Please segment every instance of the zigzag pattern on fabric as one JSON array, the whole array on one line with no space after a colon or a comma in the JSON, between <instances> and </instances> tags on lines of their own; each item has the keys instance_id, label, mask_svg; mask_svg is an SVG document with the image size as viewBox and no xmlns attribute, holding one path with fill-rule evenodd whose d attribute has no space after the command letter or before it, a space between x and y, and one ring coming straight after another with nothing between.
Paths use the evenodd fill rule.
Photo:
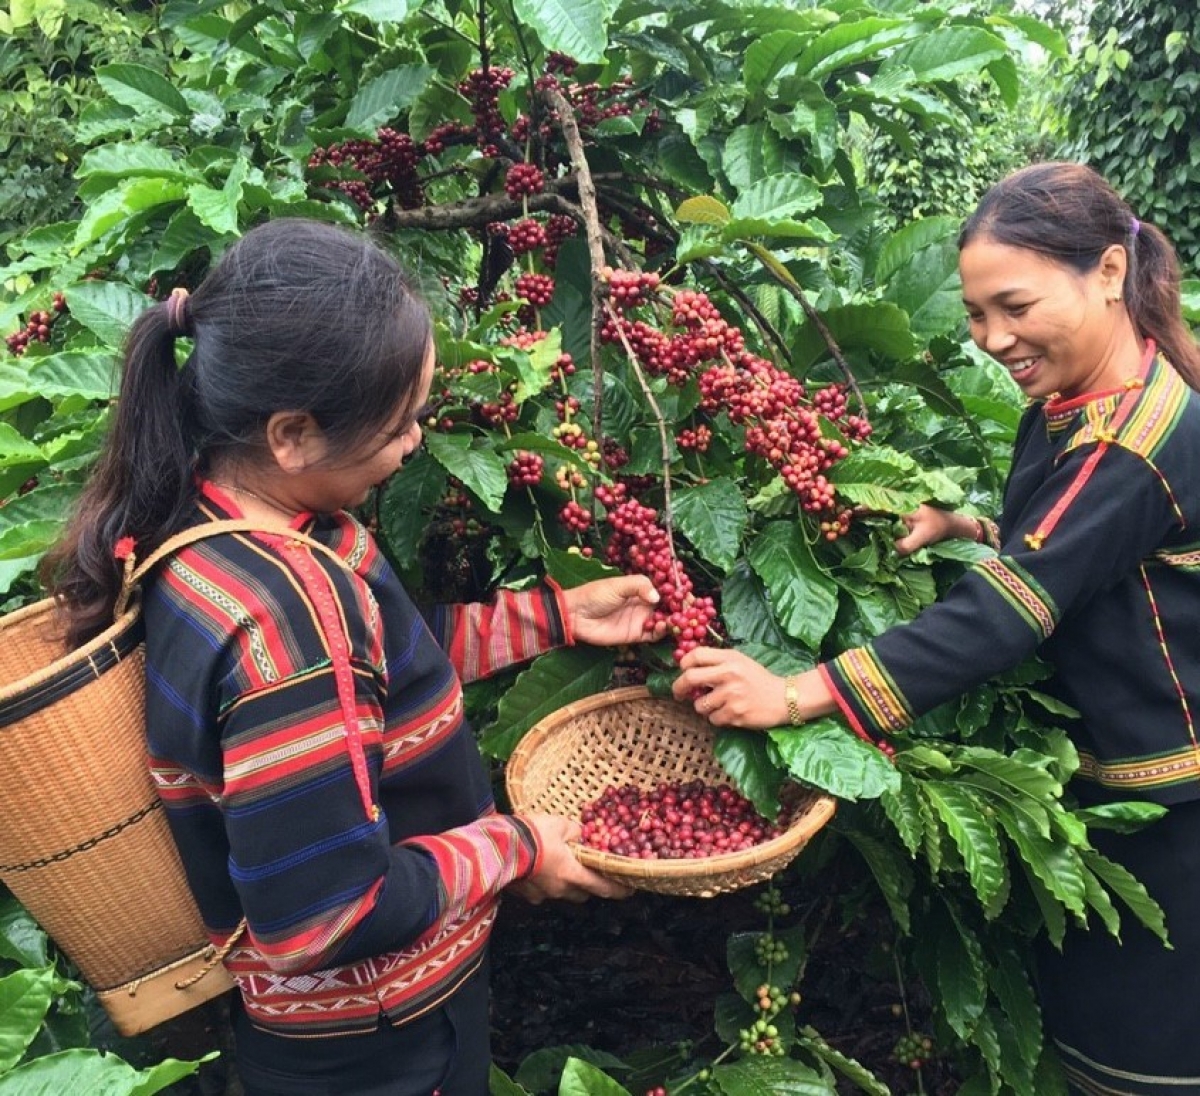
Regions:
<instances>
[{"instance_id":1,"label":"zigzag pattern on fabric","mask_svg":"<svg viewBox=\"0 0 1200 1096\"><path fill-rule=\"evenodd\" d=\"M1060 614L1052 598L1030 574L1009 556L1001 556L978 562L974 568L1003 599L1043 640L1052 633L1058 621Z\"/></svg>"},{"instance_id":2,"label":"zigzag pattern on fabric","mask_svg":"<svg viewBox=\"0 0 1200 1096\"><path fill-rule=\"evenodd\" d=\"M412 1019L435 1006L477 968L498 909L490 904L449 925L412 948L346 966L287 976L262 969L262 956L253 948L234 948L225 962L242 990L249 1015L293 1036L318 1036L329 1031L373 1030L381 1010L394 1019ZM453 985L446 985L447 975L457 974Z\"/></svg>"},{"instance_id":3,"label":"zigzag pattern on fabric","mask_svg":"<svg viewBox=\"0 0 1200 1096\"><path fill-rule=\"evenodd\" d=\"M912 722L914 714L906 699L870 647L866 646L846 652L831 661L860 705L867 712L876 726L893 731L902 729ZM867 737L860 727L854 728L862 737ZM839 691L833 690L835 698Z\"/></svg>"},{"instance_id":4,"label":"zigzag pattern on fabric","mask_svg":"<svg viewBox=\"0 0 1200 1096\"><path fill-rule=\"evenodd\" d=\"M1185 571L1191 571L1200 570L1200 545L1182 547L1177 549L1162 549L1154 553L1152 560L1163 565Z\"/></svg>"},{"instance_id":5,"label":"zigzag pattern on fabric","mask_svg":"<svg viewBox=\"0 0 1200 1096\"><path fill-rule=\"evenodd\" d=\"M1077 775L1100 785L1120 790L1158 788L1176 785L1193 784L1200 778L1200 757L1193 746L1189 745L1166 753L1112 762L1102 762L1089 751L1079 749L1080 766Z\"/></svg>"}]
</instances>

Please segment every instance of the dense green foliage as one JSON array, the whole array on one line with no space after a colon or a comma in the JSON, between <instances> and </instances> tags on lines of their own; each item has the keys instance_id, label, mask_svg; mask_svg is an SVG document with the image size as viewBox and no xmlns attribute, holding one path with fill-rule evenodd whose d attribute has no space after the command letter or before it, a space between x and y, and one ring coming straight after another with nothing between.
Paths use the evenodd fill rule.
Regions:
<instances>
[{"instance_id":1,"label":"dense green foliage","mask_svg":"<svg viewBox=\"0 0 1200 1096\"><path fill-rule=\"evenodd\" d=\"M1122 192L1140 217L1162 228L1175 244L1186 271L1194 278L1200 271L1200 211L1194 197L1200 182L1200 130L1196 123L1196 98L1200 91L1200 8L1187 4L1165 4L1151 0L1118 0L1093 7L1088 29L1090 39L1062 76L1061 119L1065 129L1064 156L1092 164Z\"/></svg>"},{"instance_id":2,"label":"dense green foliage","mask_svg":"<svg viewBox=\"0 0 1200 1096\"><path fill-rule=\"evenodd\" d=\"M121 340L134 315L177 285L191 286L240 231L267 218L297 214L370 227L417 271L438 313L439 398L422 453L384 490L372 515L385 549L414 591L477 595L551 574L566 586L635 562L606 514L619 488L647 509L646 530L672 538L681 619L712 598L717 636L785 670L803 667L914 616L985 549L952 543L901 561L890 548L894 517L928 500L985 512L995 508L1020 403L1015 388L964 340L951 215L897 222L863 172L862 133L907 128L949 148L987 112L1019 102L1019 58L1032 40L1061 51L1059 39L1031 20L898 0L804 8L719 1L564 5L537 0L477 9L454 0L410 6L396 0L283 0L223 6L197 0L175 0L112 20L105 33L135 48L119 57L84 34L96 71L57 107L76 189L47 222L8 240L0 316L14 352L0 363L0 587L13 603L38 595L34 566L57 535L100 444ZM954 1059L966 1093L1061 1091L1023 960L1029 939L1094 914L1112 932L1121 920L1112 896L1156 928L1159 912L1140 887L1090 847L1088 825L1136 825L1154 812L1132 807L1083 814L1063 791L1078 761L1063 727L1072 715L1037 688L1045 669L1033 663L930 714L897 739L894 764L830 719L804 730L720 735L718 754L738 786L769 812L785 779L803 779L844 799L837 821L795 870L818 879L850 862L894 919L900 977L923 979L935 1004L935 1043ZM810 927L802 915L770 923L788 958L764 962L758 940L730 940L731 995L718 1006L716 1031L730 1048L712 1060L672 1059L663 1079L729 1095L770 1090L832 1094L838 1075L871 1093L885 1088L789 1012L777 1016L782 1058L737 1053L763 983L789 988L802 978ZM542 715L611 682L612 655L570 648L469 693L485 750L500 760ZM799 490L732 401L708 399L705 386L726 367L744 388L777 383L794 397L776 427L804 411L829 483ZM83 13L50 26L23 26L31 50L67 57ZM615 669L659 684L673 666L669 643ZM618 304L606 266L656 275L635 300ZM589 1064L570 1062L568 1091L624 1092ZM46 1010L10 1038L16 1065ZM4 950L15 979L47 965ZM512 186L514 164L538 168L539 185ZM838 915L852 921L864 899L854 894Z\"/></svg>"},{"instance_id":3,"label":"dense green foliage","mask_svg":"<svg viewBox=\"0 0 1200 1096\"><path fill-rule=\"evenodd\" d=\"M1000 103L992 84L962 87L959 104L964 116L962 124L952 127L936 126L928 131L911 134L903 124L876 131L868 145L866 161L868 179L898 225L922 218L945 215L962 220L970 213L989 186L1017 168L1046 156L1033 114L1025 109L1012 110Z\"/></svg>"}]
</instances>

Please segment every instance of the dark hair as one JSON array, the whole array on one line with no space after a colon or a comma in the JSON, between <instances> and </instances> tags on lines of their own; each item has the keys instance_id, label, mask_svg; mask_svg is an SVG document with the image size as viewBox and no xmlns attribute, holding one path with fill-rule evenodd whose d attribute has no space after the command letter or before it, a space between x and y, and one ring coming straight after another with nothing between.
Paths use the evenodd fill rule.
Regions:
<instances>
[{"instance_id":1,"label":"dark hair","mask_svg":"<svg viewBox=\"0 0 1200 1096\"><path fill-rule=\"evenodd\" d=\"M107 442L62 542L47 557L43 573L70 615L69 640L80 643L109 625L122 571L112 552L119 538L133 537L141 558L186 524L195 502L195 476L217 455L253 461L264 456L266 421L278 410L308 411L328 439L333 456L349 451L390 422L406 400L414 404L432 333L429 311L396 261L368 238L324 223L283 218L251 230L235 243L190 297L175 295L138 316L128 335L119 398ZM190 334L194 344L184 366L176 365L176 335Z\"/></svg>"},{"instance_id":2,"label":"dark hair","mask_svg":"<svg viewBox=\"0 0 1200 1096\"><path fill-rule=\"evenodd\" d=\"M1046 162L1021 169L990 188L964 226L957 241L960 250L978 237L987 237L1003 245L1030 250L1084 274L1096 268L1105 250L1116 243L1124 246L1129 258L1122 292L1130 316L1140 336L1152 338L1192 388L1200 388L1200 349L1182 316L1179 266L1173 246L1159 229L1140 221L1107 181L1088 166L1064 162Z\"/></svg>"}]
</instances>

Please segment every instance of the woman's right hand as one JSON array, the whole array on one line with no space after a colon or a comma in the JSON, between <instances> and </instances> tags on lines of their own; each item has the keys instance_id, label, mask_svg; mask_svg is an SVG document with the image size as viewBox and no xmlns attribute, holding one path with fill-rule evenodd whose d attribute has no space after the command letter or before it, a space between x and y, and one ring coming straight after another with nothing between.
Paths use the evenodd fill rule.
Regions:
<instances>
[{"instance_id":1,"label":"woman's right hand","mask_svg":"<svg viewBox=\"0 0 1200 1096\"><path fill-rule=\"evenodd\" d=\"M909 532L895 540L895 547L899 554L906 556L922 548L944 540L957 538L973 540L977 539L979 528L977 519L923 503L916 510L900 517Z\"/></svg>"},{"instance_id":2,"label":"woman's right hand","mask_svg":"<svg viewBox=\"0 0 1200 1096\"><path fill-rule=\"evenodd\" d=\"M581 837L580 823L561 816L535 813L520 815L521 819L534 831L542 851L538 866L533 874L506 888L536 905L549 898L582 903L592 896L613 899L629 897L633 890L584 866L576 857L571 843L577 843Z\"/></svg>"}]
</instances>

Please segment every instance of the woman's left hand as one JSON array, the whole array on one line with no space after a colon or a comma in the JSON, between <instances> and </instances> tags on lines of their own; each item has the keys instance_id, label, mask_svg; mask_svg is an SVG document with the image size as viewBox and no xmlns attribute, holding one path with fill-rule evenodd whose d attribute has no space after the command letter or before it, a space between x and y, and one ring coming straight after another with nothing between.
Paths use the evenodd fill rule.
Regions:
<instances>
[{"instance_id":1,"label":"woman's left hand","mask_svg":"<svg viewBox=\"0 0 1200 1096\"><path fill-rule=\"evenodd\" d=\"M659 596L649 578L637 574L597 580L562 592L571 632L576 640L596 645L615 646L659 638L665 629L665 625L651 629L647 628Z\"/></svg>"}]
</instances>

